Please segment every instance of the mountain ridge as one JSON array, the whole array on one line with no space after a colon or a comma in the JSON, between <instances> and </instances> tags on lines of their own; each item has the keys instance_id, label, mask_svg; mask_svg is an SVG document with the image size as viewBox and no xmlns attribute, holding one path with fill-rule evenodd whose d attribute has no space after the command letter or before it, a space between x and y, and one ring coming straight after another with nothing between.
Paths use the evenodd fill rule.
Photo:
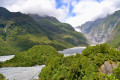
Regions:
<instances>
[{"instance_id":1,"label":"mountain ridge","mask_svg":"<svg viewBox=\"0 0 120 80\"><path fill-rule=\"evenodd\" d=\"M29 14L27 15L31 16L34 20L39 21L43 19L45 19L55 22L61 22L54 17L50 16L45 15L47 16L40 16L37 14Z\"/></svg>"}]
</instances>

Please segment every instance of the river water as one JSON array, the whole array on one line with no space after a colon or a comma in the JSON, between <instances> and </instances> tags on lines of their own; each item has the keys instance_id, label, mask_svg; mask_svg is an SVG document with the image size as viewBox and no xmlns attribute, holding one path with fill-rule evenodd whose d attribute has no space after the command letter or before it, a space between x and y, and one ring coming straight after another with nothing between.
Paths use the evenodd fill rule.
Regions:
<instances>
[{"instance_id":1,"label":"river water","mask_svg":"<svg viewBox=\"0 0 120 80\"><path fill-rule=\"evenodd\" d=\"M38 79L38 76L41 71L42 68L46 66L44 65L42 65L40 66L26 67L8 67L2 68L0 69L0 73L4 75L6 78L7 79L12 80L16 79L14 80L31 80Z\"/></svg>"},{"instance_id":2,"label":"river water","mask_svg":"<svg viewBox=\"0 0 120 80\"><path fill-rule=\"evenodd\" d=\"M3 61L9 60L15 56L13 55L10 55L6 56L0 56L0 62L5 62Z\"/></svg>"},{"instance_id":3,"label":"river water","mask_svg":"<svg viewBox=\"0 0 120 80\"><path fill-rule=\"evenodd\" d=\"M75 47L73 48L65 49L62 51L58 51L59 53L63 53L65 55L63 56L75 55L76 53L80 53L78 54L82 53L82 49L83 50L87 47Z\"/></svg>"},{"instance_id":4,"label":"river water","mask_svg":"<svg viewBox=\"0 0 120 80\"><path fill-rule=\"evenodd\" d=\"M25 67L8 67L0 68L0 73L4 75L7 79L11 80L15 80L13 79L18 80L31 80L38 79L38 75L41 71L42 68L46 66L45 65L41 65L41 66ZM72 48L66 49L62 51L59 51L59 53L63 53L65 55L63 56L75 55L77 53L82 53L82 49L83 50L87 47L76 47ZM7 56L0 56L0 61L4 62L5 61L10 59L14 57L14 55L11 55Z\"/></svg>"}]
</instances>

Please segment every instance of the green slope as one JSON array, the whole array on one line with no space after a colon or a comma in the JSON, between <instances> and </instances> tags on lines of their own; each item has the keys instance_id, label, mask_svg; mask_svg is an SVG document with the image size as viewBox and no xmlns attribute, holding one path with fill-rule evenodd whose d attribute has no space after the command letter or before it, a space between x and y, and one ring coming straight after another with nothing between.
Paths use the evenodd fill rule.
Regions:
<instances>
[{"instance_id":1,"label":"green slope","mask_svg":"<svg viewBox=\"0 0 120 80\"><path fill-rule=\"evenodd\" d=\"M71 47L75 45L75 46L79 45L84 46L88 44L86 43L87 41L84 35L78 32L76 32L72 26L66 23L62 23L58 21L57 22L57 18L55 22L55 18L54 20L49 19L45 17L45 18L36 21L40 24L40 26L46 31L46 35L47 35L49 39L58 41L59 42L63 44L66 44L65 47L68 47L66 46L70 47L71 45ZM39 18L39 17L40 16L36 17Z\"/></svg>"},{"instance_id":2,"label":"green slope","mask_svg":"<svg viewBox=\"0 0 120 80\"><path fill-rule=\"evenodd\" d=\"M6 80L4 76L1 74L0 75L0 80Z\"/></svg>"},{"instance_id":3,"label":"green slope","mask_svg":"<svg viewBox=\"0 0 120 80\"><path fill-rule=\"evenodd\" d=\"M19 12L10 12L4 8L0 7L0 55L15 54L15 53L27 50L33 46L35 45L39 45L43 44L46 45L50 45L57 49L57 50L61 50L66 48L75 46L80 45L88 45L86 38L80 33L76 32L70 25L63 23L59 22L57 19L49 17L49 18L44 17L40 20L37 21L35 20L30 16L26 14L23 14Z\"/></svg>"},{"instance_id":4,"label":"green slope","mask_svg":"<svg viewBox=\"0 0 120 80\"><path fill-rule=\"evenodd\" d=\"M5 12L4 13L3 15L1 14L0 17L1 17L0 20L1 18L0 25L0 34L1 32L0 37L0 55L10 54L14 54L14 53L26 50L32 47L34 45L39 44L41 44L36 41L30 40L35 38L31 38L39 35L39 37L45 37L46 37L43 32L43 31L40 27L39 29L39 24L30 17L27 15L19 13L20 12L14 13L8 12L6 9L2 8L0 8L1 13L2 13ZM43 40L44 41L47 40L43 38ZM6 15L9 14L9 16ZM36 40L38 38L37 36ZM41 39L42 39L42 38L39 38Z\"/></svg>"}]
</instances>

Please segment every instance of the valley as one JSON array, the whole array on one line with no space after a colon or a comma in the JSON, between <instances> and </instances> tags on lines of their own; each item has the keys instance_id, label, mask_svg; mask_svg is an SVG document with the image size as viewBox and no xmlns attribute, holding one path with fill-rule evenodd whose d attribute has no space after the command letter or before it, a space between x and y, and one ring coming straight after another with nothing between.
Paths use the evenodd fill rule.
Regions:
<instances>
[{"instance_id":1,"label":"valley","mask_svg":"<svg viewBox=\"0 0 120 80\"><path fill-rule=\"evenodd\" d=\"M17 80L31 80L38 79L38 75L40 74L42 68L46 66L45 65L41 65L39 66L38 64L37 66L27 67L9 67L1 68L0 70L0 74L2 74L7 78L5 79L14 80L14 79ZM79 54L81 53L84 48L85 50L85 47L76 47L74 48L66 49L62 51L59 51L59 53L63 53L64 55L65 56L76 55L76 53L80 53ZM4 62L2 61L6 62L4 61L9 60L14 57L14 55L11 55L7 56L0 56L0 62ZM72 53L73 51L75 53ZM69 53L70 51L71 53Z\"/></svg>"},{"instance_id":2,"label":"valley","mask_svg":"<svg viewBox=\"0 0 120 80\"><path fill-rule=\"evenodd\" d=\"M120 80L120 45L120 10L115 11L114 13L106 16L107 17L102 18L98 18L95 20L86 22L86 23L80 26L75 27L75 28L71 25L70 24L61 22L56 18L52 16L44 15L45 16L40 16L40 14L15 12L12 12L3 7L0 7L0 80L6 80L4 79L15 80L50 80Z\"/></svg>"}]
</instances>

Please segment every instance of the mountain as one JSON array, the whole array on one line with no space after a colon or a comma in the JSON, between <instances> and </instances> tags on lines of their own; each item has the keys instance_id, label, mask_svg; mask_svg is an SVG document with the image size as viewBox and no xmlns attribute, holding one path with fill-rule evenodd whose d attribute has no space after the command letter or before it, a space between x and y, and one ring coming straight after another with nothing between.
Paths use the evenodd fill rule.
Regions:
<instances>
[{"instance_id":1,"label":"mountain","mask_svg":"<svg viewBox=\"0 0 120 80\"><path fill-rule=\"evenodd\" d=\"M94 21L89 21L82 25L83 26L79 26L76 28L81 28L79 29L83 32L81 33L88 34L97 26L102 22L104 21L104 18L100 18Z\"/></svg>"},{"instance_id":2,"label":"mountain","mask_svg":"<svg viewBox=\"0 0 120 80\"><path fill-rule=\"evenodd\" d=\"M33 19L37 21L42 28L43 30L44 28L44 31L50 40L55 40L61 43L66 44L65 46L68 47L66 46L71 46L71 42L73 46L74 45L77 46L78 44L81 45L87 45L86 41L87 43L87 41L84 35L78 32L76 32L74 28L70 25L66 23L62 23L55 18L53 17L47 16L43 17L36 15L37 16L32 16L36 14L31 14L33 15L30 15Z\"/></svg>"},{"instance_id":3,"label":"mountain","mask_svg":"<svg viewBox=\"0 0 120 80\"><path fill-rule=\"evenodd\" d=\"M27 14L30 15L34 20L39 21L45 19L55 22L61 22L55 18L56 17L48 16L40 16L36 14Z\"/></svg>"},{"instance_id":4,"label":"mountain","mask_svg":"<svg viewBox=\"0 0 120 80\"><path fill-rule=\"evenodd\" d=\"M34 15L34 17L27 14L23 14L19 12L11 12L6 9L2 7L0 7L0 55L15 54L15 53L27 50L35 45L50 45L57 49L57 50L61 50L67 48L80 45L83 46L84 44L84 46L88 45L87 40L83 34L77 32L73 29L71 25L64 23L59 22L56 18L47 16L45 17L41 17L39 16L37 20L35 17Z\"/></svg>"},{"instance_id":5,"label":"mountain","mask_svg":"<svg viewBox=\"0 0 120 80\"><path fill-rule=\"evenodd\" d=\"M120 11L116 11L116 12L112 14L107 16L108 17L98 19L94 21L91 21L87 22L81 26L76 27L82 30L81 31L84 35L85 33L85 35L88 39L91 44L99 44L107 42L111 44L114 43L115 39L119 37L115 37L118 36L119 36L119 32L120 18ZM115 46L114 44L115 48L118 43L120 41L118 40L116 44Z\"/></svg>"}]
</instances>

